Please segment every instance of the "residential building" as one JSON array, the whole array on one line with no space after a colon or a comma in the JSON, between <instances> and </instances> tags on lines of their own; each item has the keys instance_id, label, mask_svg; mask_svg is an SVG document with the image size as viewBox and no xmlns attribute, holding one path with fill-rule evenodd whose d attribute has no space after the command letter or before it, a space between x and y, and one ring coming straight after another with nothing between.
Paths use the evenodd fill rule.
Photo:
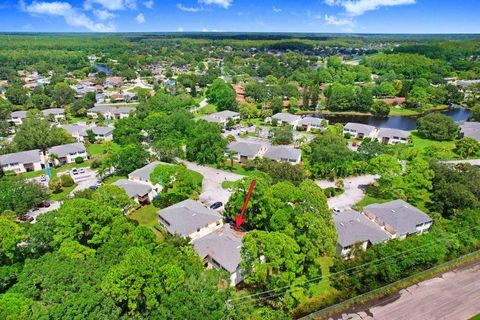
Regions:
<instances>
[{"instance_id":1,"label":"residential building","mask_svg":"<svg viewBox=\"0 0 480 320\"><path fill-rule=\"evenodd\" d=\"M76 158L81 157L84 161L88 159L88 154L86 149L83 143L77 143L74 143L56 146L49 148L47 152L46 157L53 165L62 165L72 163L74 163ZM56 157L55 159L51 159L50 155L54 154Z\"/></svg>"},{"instance_id":2,"label":"residential building","mask_svg":"<svg viewBox=\"0 0 480 320\"><path fill-rule=\"evenodd\" d=\"M125 179L121 179L116 181L112 184L124 189L128 197L138 203L142 204L146 204L151 202L157 194L150 185Z\"/></svg>"},{"instance_id":3,"label":"residential building","mask_svg":"<svg viewBox=\"0 0 480 320\"><path fill-rule=\"evenodd\" d=\"M278 125L282 126L285 125L289 125L293 127L297 126L301 118L300 116L295 115L287 113L278 113L274 115L271 118L270 123L272 119L276 119L278 123Z\"/></svg>"},{"instance_id":4,"label":"residential building","mask_svg":"<svg viewBox=\"0 0 480 320\"><path fill-rule=\"evenodd\" d=\"M224 127L228 122L230 119L234 121L236 121L240 120L240 114L236 112L228 110L224 110L219 112L213 113L202 118L204 120L208 122L216 123Z\"/></svg>"},{"instance_id":5,"label":"residential building","mask_svg":"<svg viewBox=\"0 0 480 320\"><path fill-rule=\"evenodd\" d=\"M322 125L324 124L328 125L328 120L314 117L307 116L298 121L298 127L300 127L304 129L304 130L308 132L312 129L320 130L326 128Z\"/></svg>"},{"instance_id":6,"label":"residential building","mask_svg":"<svg viewBox=\"0 0 480 320\"><path fill-rule=\"evenodd\" d=\"M44 117L48 119L48 118L53 117L53 118L55 121L64 120L65 118L65 110L62 108L52 108L43 110L42 109L42 113Z\"/></svg>"},{"instance_id":7,"label":"residential building","mask_svg":"<svg viewBox=\"0 0 480 320\"><path fill-rule=\"evenodd\" d=\"M380 128L377 133L376 138L379 142L387 144L395 144L400 143L404 144L408 143L408 137L410 136L410 132L408 131L398 129L388 128Z\"/></svg>"},{"instance_id":8,"label":"residential building","mask_svg":"<svg viewBox=\"0 0 480 320\"><path fill-rule=\"evenodd\" d=\"M241 163L248 160L252 160L256 158L261 158L266 151L268 146L267 144L263 144L259 142L241 141L233 141L227 146L227 150L237 153L235 160Z\"/></svg>"},{"instance_id":9,"label":"residential building","mask_svg":"<svg viewBox=\"0 0 480 320\"><path fill-rule=\"evenodd\" d=\"M469 137L480 141L480 122L464 122L460 127L460 135L459 133L460 138Z\"/></svg>"},{"instance_id":10,"label":"residential building","mask_svg":"<svg viewBox=\"0 0 480 320\"><path fill-rule=\"evenodd\" d=\"M102 114L107 120L122 119L128 117L130 113L134 111L134 107L120 106L101 105L97 105L87 110L87 114L89 117L96 118L98 117L98 114Z\"/></svg>"},{"instance_id":11,"label":"residential building","mask_svg":"<svg viewBox=\"0 0 480 320\"><path fill-rule=\"evenodd\" d=\"M159 223L166 229L169 234L189 238L194 241L214 231L223 225L222 216L214 210L205 207L200 203L190 199L188 199L158 211Z\"/></svg>"},{"instance_id":12,"label":"residential building","mask_svg":"<svg viewBox=\"0 0 480 320\"><path fill-rule=\"evenodd\" d=\"M363 211L366 216L386 230L391 236L391 238L398 238L402 239L410 235L423 233L431 227L433 220L426 214L417 208L402 200L398 199L390 202L373 204L366 206Z\"/></svg>"},{"instance_id":13,"label":"residential building","mask_svg":"<svg viewBox=\"0 0 480 320\"><path fill-rule=\"evenodd\" d=\"M107 77L105 81L105 87L121 87L123 84L123 78L121 77Z\"/></svg>"},{"instance_id":14,"label":"residential building","mask_svg":"<svg viewBox=\"0 0 480 320\"><path fill-rule=\"evenodd\" d=\"M157 166L161 164L168 165L170 164L164 163L158 161L154 161L134 171L129 174L128 177L129 180L134 182L141 183L149 185L156 194L162 191L163 187L161 184L153 184L150 178L150 175Z\"/></svg>"},{"instance_id":15,"label":"residential building","mask_svg":"<svg viewBox=\"0 0 480 320\"><path fill-rule=\"evenodd\" d=\"M75 138L76 138L78 142L83 142L87 140L88 136L88 130L90 130L94 133L96 142L109 141L113 140L113 133L114 127L110 126L91 126L85 125L74 124L70 125L64 125L60 127L64 129L68 132Z\"/></svg>"},{"instance_id":16,"label":"residential building","mask_svg":"<svg viewBox=\"0 0 480 320\"><path fill-rule=\"evenodd\" d=\"M292 164L300 164L301 160L301 150L295 148L291 146L271 146L265 152L263 157L270 160L288 162Z\"/></svg>"},{"instance_id":17,"label":"residential building","mask_svg":"<svg viewBox=\"0 0 480 320\"><path fill-rule=\"evenodd\" d=\"M28 172L42 170L44 167L43 160L43 156L41 150L37 149L33 150L7 154L0 155L0 163L1 167L4 172L11 171L18 173Z\"/></svg>"},{"instance_id":18,"label":"residential building","mask_svg":"<svg viewBox=\"0 0 480 320\"><path fill-rule=\"evenodd\" d=\"M365 138L375 138L376 132L376 128L373 126L357 123L348 122L344 127L343 132L344 135L348 133L349 134L354 138L362 139Z\"/></svg>"},{"instance_id":19,"label":"residential building","mask_svg":"<svg viewBox=\"0 0 480 320\"><path fill-rule=\"evenodd\" d=\"M241 257L240 252L242 247L242 243L241 239L245 233L233 230L230 225L223 225L223 226L214 231L209 234L197 239L192 243L194 249L197 253L204 261L205 267L209 269L213 268L218 269L222 269L230 274L230 284L234 286L241 282L243 278L240 266Z\"/></svg>"},{"instance_id":20,"label":"residential building","mask_svg":"<svg viewBox=\"0 0 480 320\"><path fill-rule=\"evenodd\" d=\"M337 243L337 254L346 257L350 257L351 250L355 245L364 250L365 250L371 245L388 241L390 237L389 234L378 225L359 212L352 210L348 210L334 215L333 218L338 236Z\"/></svg>"},{"instance_id":21,"label":"residential building","mask_svg":"<svg viewBox=\"0 0 480 320\"><path fill-rule=\"evenodd\" d=\"M26 118L27 112L25 111L19 110L21 111L15 111L11 113L9 120L11 122L15 125L20 125L23 123L23 119Z\"/></svg>"}]
</instances>

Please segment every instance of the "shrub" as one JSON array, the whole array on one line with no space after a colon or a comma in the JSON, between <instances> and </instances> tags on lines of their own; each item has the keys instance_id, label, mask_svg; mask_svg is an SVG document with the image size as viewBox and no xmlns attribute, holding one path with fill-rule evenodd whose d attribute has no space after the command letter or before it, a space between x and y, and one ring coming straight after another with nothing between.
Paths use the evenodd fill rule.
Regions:
<instances>
[{"instance_id":1,"label":"shrub","mask_svg":"<svg viewBox=\"0 0 480 320\"><path fill-rule=\"evenodd\" d=\"M53 193L58 193L62 191L62 183L60 179L61 178L55 177L51 179L50 180L48 184L50 191L51 189Z\"/></svg>"},{"instance_id":2,"label":"shrub","mask_svg":"<svg viewBox=\"0 0 480 320\"><path fill-rule=\"evenodd\" d=\"M67 174L64 174L60 176L60 180L63 187L70 187L74 185L74 181L72 177L71 176Z\"/></svg>"},{"instance_id":3,"label":"shrub","mask_svg":"<svg viewBox=\"0 0 480 320\"><path fill-rule=\"evenodd\" d=\"M80 164L84 162L84 161L83 157L76 157L75 159L75 163L78 164Z\"/></svg>"}]
</instances>

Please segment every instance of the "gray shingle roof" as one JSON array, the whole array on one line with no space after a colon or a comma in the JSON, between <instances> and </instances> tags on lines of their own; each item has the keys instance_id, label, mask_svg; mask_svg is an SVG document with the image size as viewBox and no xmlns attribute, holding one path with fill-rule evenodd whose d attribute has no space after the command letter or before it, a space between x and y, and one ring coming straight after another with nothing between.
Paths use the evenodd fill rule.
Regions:
<instances>
[{"instance_id":1,"label":"gray shingle roof","mask_svg":"<svg viewBox=\"0 0 480 320\"><path fill-rule=\"evenodd\" d=\"M359 242L368 241L373 244L379 243L389 239L389 235L379 226L364 215L352 210L348 210L335 215L334 215L333 219L335 223L338 236L338 243L344 248L345 248Z\"/></svg>"},{"instance_id":2,"label":"gray shingle roof","mask_svg":"<svg viewBox=\"0 0 480 320\"><path fill-rule=\"evenodd\" d=\"M322 120L325 120L323 119L314 117L310 117L308 116L303 118L299 121L299 125L316 126L321 126Z\"/></svg>"},{"instance_id":3,"label":"gray shingle roof","mask_svg":"<svg viewBox=\"0 0 480 320\"><path fill-rule=\"evenodd\" d=\"M378 131L377 137L380 138L385 138L383 137L390 138L396 137L401 138L407 138L410 136L410 132L408 131L398 129L388 128L380 128Z\"/></svg>"},{"instance_id":4,"label":"gray shingle roof","mask_svg":"<svg viewBox=\"0 0 480 320\"><path fill-rule=\"evenodd\" d=\"M18 163L24 164L28 164L36 162L40 162L40 151L39 149L35 149L33 150L25 151L16 153L12 153L8 154L0 155L0 164L4 165Z\"/></svg>"},{"instance_id":5,"label":"gray shingle roof","mask_svg":"<svg viewBox=\"0 0 480 320\"><path fill-rule=\"evenodd\" d=\"M287 159L290 161L297 161L298 158L301 157L301 151L300 149L296 149L292 147L286 146L272 146L264 153L264 158L272 160L280 161L281 160L283 161Z\"/></svg>"},{"instance_id":6,"label":"gray shingle roof","mask_svg":"<svg viewBox=\"0 0 480 320\"><path fill-rule=\"evenodd\" d=\"M45 117L51 115L49 114L58 115L66 113L64 112L66 111L62 108L52 108L48 109L42 110L42 112Z\"/></svg>"},{"instance_id":7,"label":"gray shingle roof","mask_svg":"<svg viewBox=\"0 0 480 320\"><path fill-rule=\"evenodd\" d=\"M463 137L468 137L480 140L480 122L466 122L460 126L460 131Z\"/></svg>"},{"instance_id":8,"label":"gray shingle roof","mask_svg":"<svg viewBox=\"0 0 480 320\"><path fill-rule=\"evenodd\" d=\"M368 135L376 129L374 126L373 126L357 123L348 122L344 127L344 129L353 130L357 132L358 133L362 133L366 135Z\"/></svg>"},{"instance_id":9,"label":"gray shingle roof","mask_svg":"<svg viewBox=\"0 0 480 320\"><path fill-rule=\"evenodd\" d=\"M225 121L229 119L230 118L238 117L239 115L239 113L228 110L224 110L219 112L213 113L202 118L204 120L209 122L213 122L217 123Z\"/></svg>"},{"instance_id":10,"label":"gray shingle roof","mask_svg":"<svg viewBox=\"0 0 480 320\"><path fill-rule=\"evenodd\" d=\"M88 127L89 126L74 124L70 124L72 125L64 125L60 127L62 128L72 135L79 135L86 131L86 130Z\"/></svg>"},{"instance_id":11,"label":"gray shingle roof","mask_svg":"<svg viewBox=\"0 0 480 320\"><path fill-rule=\"evenodd\" d=\"M239 141L233 141L235 142L231 142L228 146L227 149L233 151L237 153L241 156L253 157L258 155L259 152L263 145L259 143Z\"/></svg>"},{"instance_id":12,"label":"gray shingle roof","mask_svg":"<svg viewBox=\"0 0 480 320\"><path fill-rule=\"evenodd\" d=\"M159 165L162 163L158 161L154 161L154 162L147 164L147 165L132 172L128 175L130 179L131 178L135 177L144 180L150 180L150 175L153 170Z\"/></svg>"},{"instance_id":13,"label":"gray shingle roof","mask_svg":"<svg viewBox=\"0 0 480 320\"><path fill-rule=\"evenodd\" d=\"M229 224L224 226L213 232L201 238L194 241L193 244L194 249L201 258L209 256L217 262L226 270L231 273L235 272L240 264L241 258L240 253L242 245L241 234L232 230Z\"/></svg>"},{"instance_id":14,"label":"gray shingle roof","mask_svg":"<svg viewBox=\"0 0 480 320\"><path fill-rule=\"evenodd\" d=\"M112 127L107 126L101 127L97 126L94 126L90 127L86 127L85 130L80 133L83 136L88 136L87 130L92 130L95 135L109 135L113 132L114 128Z\"/></svg>"},{"instance_id":15,"label":"gray shingle roof","mask_svg":"<svg viewBox=\"0 0 480 320\"><path fill-rule=\"evenodd\" d=\"M69 154L74 153L79 153L86 152L86 149L83 143L70 143L72 144L68 144L56 146L49 148L48 151L51 155L52 153L60 157L64 157Z\"/></svg>"},{"instance_id":16,"label":"gray shingle roof","mask_svg":"<svg viewBox=\"0 0 480 320\"><path fill-rule=\"evenodd\" d=\"M292 122L300 119L300 117L299 116L287 113L278 113L274 115L273 114L272 119L276 119L280 121L291 123Z\"/></svg>"},{"instance_id":17,"label":"gray shingle roof","mask_svg":"<svg viewBox=\"0 0 480 320\"><path fill-rule=\"evenodd\" d=\"M115 185L125 190L126 194L131 198L135 196L139 196L142 197L152 191L152 189L149 185L128 180L124 179L120 179L113 183L113 185Z\"/></svg>"},{"instance_id":18,"label":"gray shingle roof","mask_svg":"<svg viewBox=\"0 0 480 320\"><path fill-rule=\"evenodd\" d=\"M222 220L222 216L213 210L205 207L198 202L190 199L188 199L159 211L158 214L161 218L160 220L169 233L183 236L187 236L195 232L199 229L203 228L214 222ZM161 219L165 220L168 224L167 226Z\"/></svg>"},{"instance_id":19,"label":"gray shingle roof","mask_svg":"<svg viewBox=\"0 0 480 320\"><path fill-rule=\"evenodd\" d=\"M89 111L87 112L104 113L116 113L114 114L121 113L129 113L133 111L134 109L133 107L121 106L111 106L101 105L97 105L87 110Z\"/></svg>"},{"instance_id":20,"label":"gray shingle roof","mask_svg":"<svg viewBox=\"0 0 480 320\"><path fill-rule=\"evenodd\" d=\"M416 226L433 221L430 217L419 209L400 199L380 204L372 204L365 207L363 212L372 213L382 222L391 226L396 233L400 235L416 233Z\"/></svg>"},{"instance_id":21,"label":"gray shingle roof","mask_svg":"<svg viewBox=\"0 0 480 320\"><path fill-rule=\"evenodd\" d=\"M15 111L11 113L11 118L18 118L22 119L26 117L27 112L25 111L19 110L21 111Z\"/></svg>"}]
</instances>

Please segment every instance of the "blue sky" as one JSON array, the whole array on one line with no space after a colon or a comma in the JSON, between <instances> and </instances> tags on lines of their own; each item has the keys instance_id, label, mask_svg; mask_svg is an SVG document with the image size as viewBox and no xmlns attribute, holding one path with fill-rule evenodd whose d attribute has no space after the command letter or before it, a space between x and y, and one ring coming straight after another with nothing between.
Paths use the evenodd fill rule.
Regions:
<instances>
[{"instance_id":1,"label":"blue sky","mask_svg":"<svg viewBox=\"0 0 480 320\"><path fill-rule=\"evenodd\" d=\"M288 0L90 0L0 0L0 31L37 32L113 32L208 31L285 32L321 32L390 33L480 33L480 0L474 0Z\"/></svg>"}]
</instances>

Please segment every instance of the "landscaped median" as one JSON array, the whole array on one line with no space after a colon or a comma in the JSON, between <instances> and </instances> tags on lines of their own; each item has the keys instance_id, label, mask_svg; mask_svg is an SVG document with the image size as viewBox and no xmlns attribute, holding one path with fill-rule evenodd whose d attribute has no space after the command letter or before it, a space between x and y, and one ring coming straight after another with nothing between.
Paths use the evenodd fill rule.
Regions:
<instances>
[{"instance_id":1,"label":"landscaped median","mask_svg":"<svg viewBox=\"0 0 480 320\"><path fill-rule=\"evenodd\" d=\"M391 294L399 291L419 282L436 277L446 272L462 266L465 266L480 259L480 250L478 250L460 257L411 276L405 278L385 286L357 296L334 305L325 308L302 317L302 314L305 314L307 310L303 309L293 313L293 317L297 319L307 320L310 319L325 319L342 312L356 305L366 304L370 301L383 298ZM313 305L310 309L314 309Z\"/></svg>"}]
</instances>

